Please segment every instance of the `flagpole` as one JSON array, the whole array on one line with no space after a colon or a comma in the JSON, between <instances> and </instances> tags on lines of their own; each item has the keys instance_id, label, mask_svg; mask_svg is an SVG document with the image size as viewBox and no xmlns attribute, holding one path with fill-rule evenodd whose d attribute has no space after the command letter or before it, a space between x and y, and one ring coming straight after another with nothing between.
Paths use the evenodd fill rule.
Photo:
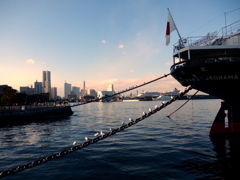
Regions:
<instances>
[{"instance_id":1,"label":"flagpole","mask_svg":"<svg viewBox=\"0 0 240 180\"><path fill-rule=\"evenodd\" d=\"M176 25L174 19L173 21L173 17L172 19L174 24L179 37L182 44L183 46L184 44L182 40L181 36ZM169 8L167 8L169 13L170 13L171 17L173 16L171 14Z\"/></svg>"}]
</instances>

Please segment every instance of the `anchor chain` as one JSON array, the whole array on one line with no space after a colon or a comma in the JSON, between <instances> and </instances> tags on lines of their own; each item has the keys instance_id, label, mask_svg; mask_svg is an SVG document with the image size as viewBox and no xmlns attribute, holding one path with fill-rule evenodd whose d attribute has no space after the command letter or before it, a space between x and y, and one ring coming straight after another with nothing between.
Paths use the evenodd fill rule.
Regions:
<instances>
[{"instance_id":1,"label":"anchor chain","mask_svg":"<svg viewBox=\"0 0 240 180\"><path fill-rule=\"evenodd\" d=\"M47 162L52 160L66 155L67 154L86 147L97 142L115 134L124 130L125 129L130 127L147 118L156 113L181 97L191 90L192 88L193 87L189 86L182 92L177 96L176 96L170 100L165 103L162 103L161 106L155 106L155 108L149 110L149 113L145 113L145 111L142 116L134 120L133 119L129 119L131 120L129 123L125 124L124 123L121 127L111 130L103 135L96 137L93 139L88 140L82 143L83 144L76 145L68 149L64 150L60 152L49 156L29 163L6 171L0 172L0 178L7 176L11 174L23 171L23 170L31 168Z\"/></svg>"},{"instance_id":2,"label":"anchor chain","mask_svg":"<svg viewBox=\"0 0 240 180\"><path fill-rule=\"evenodd\" d=\"M77 104L70 106L73 107L83 105L93 102L95 102L106 99L106 98L113 97L117 95L119 95L126 92L133 90L146 85L154 82L161 79L166 77L170 75L170 72L169 74L165 74L162 76L153 80L146 82L145 82L142 84L131 87L128 88L128 89L120 91L111 95L105 96L101 98L98 98L94 100L87 101L82 103Z\"/></svg>"}]
</instances>

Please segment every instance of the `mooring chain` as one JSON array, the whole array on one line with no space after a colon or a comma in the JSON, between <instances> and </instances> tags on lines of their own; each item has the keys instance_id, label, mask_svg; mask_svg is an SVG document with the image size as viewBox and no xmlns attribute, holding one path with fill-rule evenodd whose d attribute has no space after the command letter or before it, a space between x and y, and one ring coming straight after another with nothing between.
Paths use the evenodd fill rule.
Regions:
<instances>
[{"instance_id":1,"label":"mooring chain","mask_svg":"<svg viewBox=\"0 0 240 180\"><path fill-rule=\"evenodd\" d=\"M108 95L101 98L98 98L94 100L87 101L82 103L77 104L70 106L73 107L83 105L93 102L96 102L102 100L119 95L126 92L133 90L138 88L149 84L161 79L166 77L170 75L170 73L168 74L166 74L160 77L150 81L146 82L145 82L142 84L131 87L130 87L125 90L120 91L111 95Z\"/></svg>"},{"instance_id":2,"label":"mooring chain","mask_svg":"<svg viewBox=\"0 0 240 180\"><path fill-rule=\"evenodd\" d=\"M198 90L189 98L187 98L189 99L185 102L178 108L167 116L169 119L171 115L172 115L180 109L185 105L192 99L193 99L195 95L200 91Z\"/></svg>"},{"instance_id":3,"label":"mooring chain","mask_svg":"<svg viewBox=\"0 0 240 180\"><path fill-rule=\"evenodd\" d=\"M145 112L144 111L142 116L134 120L132 118L128 118L130 122L126 124L122 124L122 126L118 128L114 129L110 129L110 131L106 133L102 133L93 139L90 139L86 138L87 140L83 143L79 145L76 145L74 141L74 143L73 147L70 148L49 156L32 162L6 171L1 172L0 174L0 178L8 175L22 171L26 169L34 167L52 160L63 156L67 154L83 148L95 143L119 132L122 131L127 128L132 126L156 113L181 97L191 90L192 88L193 87L189 86L182 92L177 96L174 97L170 100L165 103L163 103L159 106L156 105L154 109L150 109L149 107L149 112L147 113Z\"/></svg>"}]
</instances>

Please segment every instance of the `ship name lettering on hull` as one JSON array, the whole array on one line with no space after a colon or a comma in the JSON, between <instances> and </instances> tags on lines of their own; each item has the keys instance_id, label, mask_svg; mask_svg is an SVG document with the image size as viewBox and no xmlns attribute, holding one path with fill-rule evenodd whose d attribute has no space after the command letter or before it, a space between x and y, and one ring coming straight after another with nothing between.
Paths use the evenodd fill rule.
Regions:
<instances>
[{"instance_id":1,"label":"ship name lettering on hull","mask_svg":"<svg viewBox=\"0 0 240 180\"><path fill-rule=\"evenodd\" d=\"M202 76L199 77L194 74L191 78L182 79L181 77L181 79L182 83L183 81L188 82L204 81L210 81L225 80L239 80L239 79L238 75L218 75L206 76L202 77Z\"/></svg>"}]
</instances>

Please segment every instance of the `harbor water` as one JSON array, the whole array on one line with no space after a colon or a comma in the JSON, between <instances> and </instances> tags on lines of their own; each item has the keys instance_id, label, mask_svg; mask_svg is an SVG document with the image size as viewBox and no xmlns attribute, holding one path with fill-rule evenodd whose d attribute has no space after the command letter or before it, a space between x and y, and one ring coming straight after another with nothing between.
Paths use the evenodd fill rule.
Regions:
<instances>
[{"instance_id":1,"label":"harbor water","mask_svg":"<svg viewBox=\"0 0 240 180\"><path fill-rule=\"evenodd\" d=\"M157 113L127 129L94 144L61 157L32 168L2 178L7 180L22 179L42 179L46 180L65 179L122 179L126 180L131 179L228 179L239 179L240 175L239 171L240 167L240 142L238 137L222 138L218 138L210 139L209 134L212 123L220 107L221 100L191 100L184 107L174 114L173 114L170 119L166 116L175 110L185 102L184 100L179 100ZM93 138L95 133L102 131L107 133L110 128L117 128L121 126L122 122L128 123L130 118L136 119L141 116L143 111L148 112L149 108L153 108L156 104L160 105L161 101L141 101L137 102L114 102L108 103L96 102L77 107L73 107L74 115L64 119L24 124L5 127L0 127L0 171L6 170L17 167L59 152L73 146L72 144L75 140L79 144L85 141L85 137Z\"/></svg>"}]
</instances>

